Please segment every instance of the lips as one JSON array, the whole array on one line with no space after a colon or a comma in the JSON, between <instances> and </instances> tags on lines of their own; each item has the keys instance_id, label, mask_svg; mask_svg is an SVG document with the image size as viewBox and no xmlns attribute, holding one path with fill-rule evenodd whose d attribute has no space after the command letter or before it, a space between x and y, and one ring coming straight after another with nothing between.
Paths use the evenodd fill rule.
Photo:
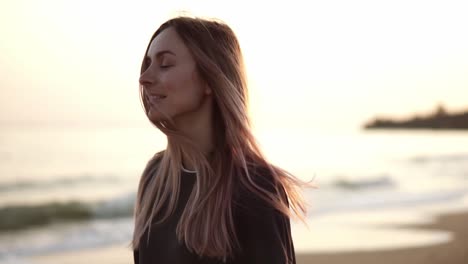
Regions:
<instances>
[{"instance_id":1,"label":"lips","mask_svg":"<svg viewBox=\"0 0 468 264\"><path fill-rule=\"evenodd\" d=\"M150 97L149 95L150 99L163 99L167 97L168 96L160 95L150 95Z\"/></svg>"},{"instance_id":2,"label":"lips","mask_svg":"<svg viewBox=\"0 0 468 264\"><path fill-rule=\"evenodd\" d=\"M148 95L148 97L151 103L157 103L161 101L167 97L168 96L162 95L158 95L154 94L156 95Z\"/></svg>"}]
</instances>

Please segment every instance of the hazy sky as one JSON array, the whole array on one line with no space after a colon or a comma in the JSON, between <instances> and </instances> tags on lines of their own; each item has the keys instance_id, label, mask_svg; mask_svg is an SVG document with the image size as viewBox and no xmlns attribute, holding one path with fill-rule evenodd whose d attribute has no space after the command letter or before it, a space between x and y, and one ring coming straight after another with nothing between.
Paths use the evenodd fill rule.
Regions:
<instances>
[{"instance_id":1,"label":"hazy sky","mask_svg":"<svg viewBox=\"0 0 468 264\"><path fill-rule=\"evenodd\" d=\"M430 111L439 102L454 110L468 109L468 1L375 1L297 1L252 1L99 1L1 0L0 5L0 74L1 104L0 121L37 122L105 122L138 125L147 123L139 100L138 87L139 68L143 53L154 30L165 20L185 9L193 15L219 18L225 21L236 31L245 55L250 82L252 113L257 126L327 127L331 126L358 127L365 121L378 114L402 116L408 113Z\"/></svg>"}]
</instances>

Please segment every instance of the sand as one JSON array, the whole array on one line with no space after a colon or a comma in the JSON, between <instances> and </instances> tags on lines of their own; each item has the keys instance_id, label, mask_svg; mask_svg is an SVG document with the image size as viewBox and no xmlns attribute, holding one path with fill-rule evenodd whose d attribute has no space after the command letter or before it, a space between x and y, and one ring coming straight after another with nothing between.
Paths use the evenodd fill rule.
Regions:
<instances>
[{"instance_id":1,"label":"sand","mask_svg":"<svg viewBox=\"0 0 468 264\"><path fill-rule=\"evenodd\" d=\"M396 227L404 229L410 228L418 230L438 230L451 232L453 238L448 242L426 246L418 246L399 249L385 249L347 252L307 253L297 252L297 264L372 264L404 264L468 264L468 212L464 212L448 213L437 216L433 223L410 225L402 225ZM123 245L97 249L87 250L36 257L30 260L33 263L46 264L64 264L93 263L124 264L133 263L133 256L131 251ZM366 238L356 238L357 241Z\"/></svg>"},{"instance_id":2,"label":"sand","mask_svg":"<svg viewBox=\"0 0 468 264\"><path fill-rule=\"evenodd\" d=\"M372 264L401 264L405 263L412 264L468 264L468 212L439 215L435 222L430 224L416 225L402 225L401 228L407 228L437 230L445 230L453 233L453 239L449 242L436 245L406 248L402 249L378 250L370 252L366 251L346 253L331 253L321 254L317 253L311 254L297 254L297 264L310 264L314 263L327 264Z\"/></svg>"}]
</instances>

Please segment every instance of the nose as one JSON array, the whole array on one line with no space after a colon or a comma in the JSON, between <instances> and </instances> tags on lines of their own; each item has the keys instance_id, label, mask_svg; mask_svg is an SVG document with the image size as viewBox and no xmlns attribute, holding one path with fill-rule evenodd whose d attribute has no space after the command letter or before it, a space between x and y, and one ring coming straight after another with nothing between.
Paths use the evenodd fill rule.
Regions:
<instances>
[{"instance_id":1,"label":"nose","mask_svg":"<svg viewBox=\"0 0 468 264\"><path fill-rule=\"evenodd\" d=\"M155 81L155 78L150 76L149 77L148 71L146 71L140 76L139 81L140 85L142 85L143 87L147 87L151 86Z\"/></svg>"}]
</instances>

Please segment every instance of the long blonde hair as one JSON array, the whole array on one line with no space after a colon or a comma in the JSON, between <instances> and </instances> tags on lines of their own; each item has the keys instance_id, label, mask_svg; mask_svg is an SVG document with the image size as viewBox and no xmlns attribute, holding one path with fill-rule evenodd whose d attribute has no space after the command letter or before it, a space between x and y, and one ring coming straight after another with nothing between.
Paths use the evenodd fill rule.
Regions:
<instances>
[{"instance_id":1,"label":"long blonde hair","mask_svg":"<svg viewBox=\"0 0 468 264\"><path fill-rule=\"evenodd\" d=\"M178 224L176 230L178 240L184 243L190 251L202 256L224 258L233 256L235 249L240 247L234 224L233 201L238 187L242 188L262 199L288 217L292 216L290 209L303 221L306 213L306 205L299 188L306 184L284 170L269 163L262 153L251 130L251 125L248 114L248 96L246 78L241 50L234 32L225 24L219 21L188 17L176 17L162 24L152 36L145 54L147 53L152 40L164 30L173 27L193 55L196 65L196 69L202 78L212 90L214 102L213 121L215 128L215 151L208 156L200 152L189 138L176 129L172 120L168 116L166 121L151 122L167 136L167 149L157 153L148 162L140 180L134 214L135 226L132 243L133 249L138 249L140 241L148 228L148 240L152 224L163 222L174 212L178 198L182 163L182 152L188 157L188 161L195 166L197 179ZM265 170L273 180L275 188L266 188L255 179L255 171ZM146 113L148 113L148 100L144 88L140 85L140 94ZM146 70L147 65L142 62L141 74ZM286 191L287 197L281 195L281 190Z\"/></svg>"}]
</instances>

